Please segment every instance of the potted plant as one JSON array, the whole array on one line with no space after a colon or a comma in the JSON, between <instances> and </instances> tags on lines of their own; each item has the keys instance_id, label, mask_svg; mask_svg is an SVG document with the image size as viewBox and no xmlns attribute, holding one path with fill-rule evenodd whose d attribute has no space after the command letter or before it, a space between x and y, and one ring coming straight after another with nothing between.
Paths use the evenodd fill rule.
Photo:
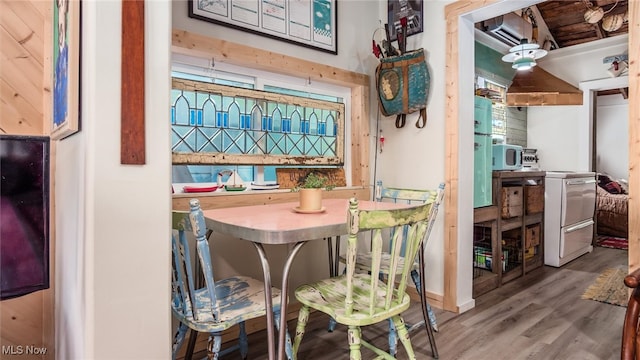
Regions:
<instances>
[{"instance_id":1,"label":"potted plant","mask_svg":"<svg viewBox=\"0 0 640 360\"><path fill-rule=\"evenodd\" d=\"M323 211L322 202L322 189L332 190L334 186L330 184L328 178L315 172L311 172L298 181L298 186L292 189L294 191L299 192L299 201L300 203L298 209L302 211Z\"/></svg>"}]
</instances>

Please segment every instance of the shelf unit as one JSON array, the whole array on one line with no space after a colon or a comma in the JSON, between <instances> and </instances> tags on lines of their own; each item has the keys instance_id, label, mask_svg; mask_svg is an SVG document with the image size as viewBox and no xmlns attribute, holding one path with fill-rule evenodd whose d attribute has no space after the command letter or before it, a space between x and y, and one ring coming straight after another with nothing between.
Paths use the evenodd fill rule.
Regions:
<instances>
[{"instance_id":1,"label":"shelf unit","mask_svg":"<svg viewBox=\"0 0 640 360\"><path fill-rule=\"evenodd\" d=\"M545 171L493 171L492 178L493 205L474 209L473 280L473 296L476 297L544 265L544 187Z\"/></svg>"}]
</instances>

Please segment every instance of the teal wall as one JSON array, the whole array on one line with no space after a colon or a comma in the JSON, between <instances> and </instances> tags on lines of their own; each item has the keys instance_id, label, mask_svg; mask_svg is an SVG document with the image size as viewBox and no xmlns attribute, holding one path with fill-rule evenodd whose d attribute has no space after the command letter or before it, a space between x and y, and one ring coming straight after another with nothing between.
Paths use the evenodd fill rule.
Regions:
<instances>
[{"instance_id":1,"label":"teal wall","mask_svg":"<svg viewBox=\"0 0 640 360\"><path fill-rule=\"evenodd\" d=\"M510 85L516 71L511 67L510 63L503 62L500 58L504 55L476 41L475 44L475 60L476 74L500 84L506 86Z\"/></svg>"}]
</instances>

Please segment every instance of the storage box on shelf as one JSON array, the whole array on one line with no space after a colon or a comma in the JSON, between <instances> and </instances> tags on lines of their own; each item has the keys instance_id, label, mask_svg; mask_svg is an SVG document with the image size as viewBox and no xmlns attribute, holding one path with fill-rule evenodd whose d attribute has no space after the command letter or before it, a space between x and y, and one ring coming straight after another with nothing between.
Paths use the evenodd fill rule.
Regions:
<instances>
[{"instance_id":1,"label":"storage box on shelf","mask_svg":"<svg viewBox=\"0 0 640 360\"><path fill-rule=\"evenodd\" d=\"M476 208L474 212L474 282L473 297L477 296L542 266L544 257L543 252L544 185L545 171L493 171L493 205L489 207ZM500 259L499 263L493 259Z\"/></svg>"},{"instance_id":2,"label":"storage box on shelf","mask_svg":"<svg viewBox=\"0 0 640 360\"><path fill-rule=\"evenodd\" d=\"M526 209L526 213L529 214L541 213L544 209L544 185L528 185L524 187L524 191L527 205Z\"/></svg>"},{"instance_id":3,"label":"storage box on shelf","mask_svg":"<svg viewBox=\"0 0 640 360\"><path fill-rule=\"evenodd\" d=\"M502 188L501 195L501 201L502 203L501 210L502 208L501 215L503 219L511 218L521 216L523 211L522 207L523 201L522 190L522 186L506 186Z\"/></svg>"}]
</instances>

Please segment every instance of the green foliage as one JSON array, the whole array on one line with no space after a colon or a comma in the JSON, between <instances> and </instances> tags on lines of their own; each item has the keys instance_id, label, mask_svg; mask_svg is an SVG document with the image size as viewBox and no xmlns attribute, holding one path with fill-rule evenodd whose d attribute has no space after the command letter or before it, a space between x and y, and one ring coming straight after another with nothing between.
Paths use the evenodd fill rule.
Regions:
<instances>
[{"instance_id":1,"label":"green foliage","mask_svg":"<svg viewBox=\"0 0 640 360\"><path fill-rule=\"evenodd\" d=\"M326 177L314 172L311 172L304 177L299 179L297 186L292 189L292 191L299 191L300 189L304 189L323 188L327 190L332 190L335 186L329 183L329 179Z\"/></svg>"}]
</instances>

